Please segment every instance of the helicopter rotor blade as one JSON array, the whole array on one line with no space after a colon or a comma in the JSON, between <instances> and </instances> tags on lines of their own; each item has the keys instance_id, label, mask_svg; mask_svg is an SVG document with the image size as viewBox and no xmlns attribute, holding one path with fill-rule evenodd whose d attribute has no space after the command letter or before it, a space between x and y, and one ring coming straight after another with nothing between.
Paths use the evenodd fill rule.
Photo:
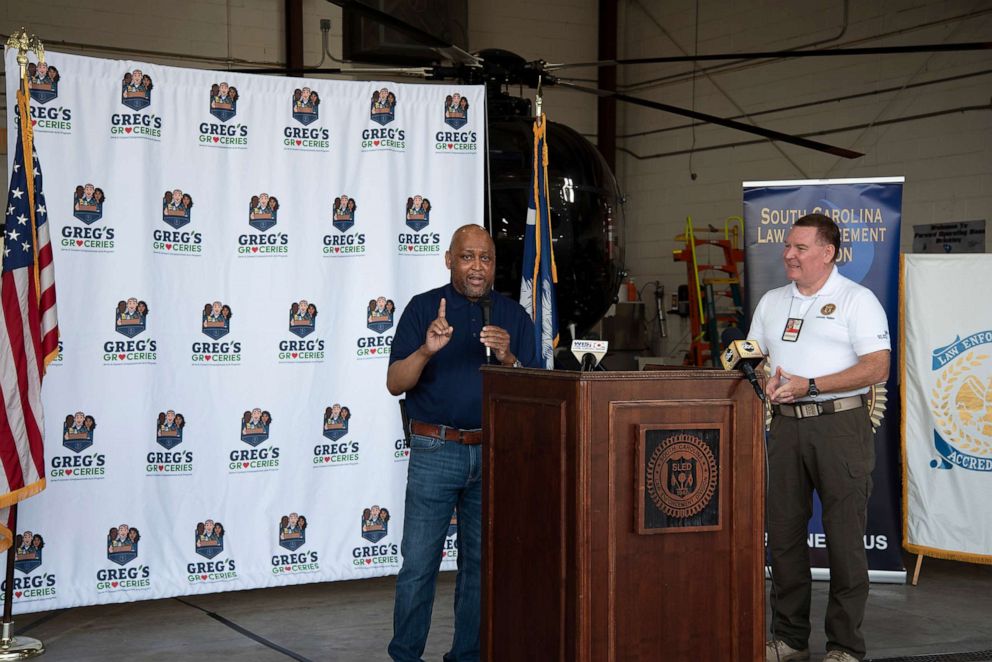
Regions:
<instances>
[{"instance_id":1,"label":"helicopter rotor blade","mask_svg":"<svg viewBox=\"0 0 992 662\"><path fill-rule=\"evenodd\" d=\"M559 80L557 84L568 88L602 97L611 97L621 101L694 119L761 136L776 141L783 142L849 159L860 158L863 153L752 125L743 123L696 111L611 91L581 86Z\"/></svg>"},{"instance_id":2,"label":"helicopter rotor blade","mask_svg":"<svg viewBox=\"0 0 992 662\"><path fill-rule=\"evenodd\" d=\"M315 74L365 76L369 74L382 74L417 77L422 78L430 78L433 74L433 69L421 67L407 68L390 67L350 68L326 68L314 67L292 68L270 68L224 69L223 71L232 73L304 76Z\"/></svg>"},{"instance_id":3,"label":"helicopter rotor blade","mask_svg":"<svg viewBox=\"0 0 992 662\"><path fill-rule=\"evenodd\" d=\"M833 49L768 51L669 56L607 60L573 63L559 63L547 65L547 70L554 71L565 68L584 67L605 67L625 65L673 63L683 63L722 60L781 59L820 57L926 53L971 51L992 49L992 42L968 42L964 43L907 45L903 46L841 48Z\"/></svg>"}]
</instances>

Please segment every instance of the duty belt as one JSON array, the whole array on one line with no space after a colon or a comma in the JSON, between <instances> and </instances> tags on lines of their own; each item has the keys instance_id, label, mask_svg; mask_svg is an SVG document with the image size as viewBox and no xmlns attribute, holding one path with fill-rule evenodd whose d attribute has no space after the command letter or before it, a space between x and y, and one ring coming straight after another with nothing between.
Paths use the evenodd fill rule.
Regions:
<instances>
[{"instance_id":1,"label":"duty belt","mask_svg":"<svg viewBox=\"0 0 992 662\"><path fill-rule=\"evenodd\" d=\"M440 439L447 441L453 441L461 444L470 445L476 445L481 443L482 439L482 434L481 430L462 430L457 428L411 420L410 423L410 430L412 434Z\"/></svg>"},{"instance_id":2,"label":"duty belt","mask_svg":"<svg viewBox=\"0 0 992 662\"><path fill-rule=\"evenodd\" d=\"M794 418L801 419L836 413L863 407L867 404L867 397L863 395L856 395L837 399L822 401L797 402L793 405L786 404L772 405L773 414Z\"/></svg>"}]
</instances>

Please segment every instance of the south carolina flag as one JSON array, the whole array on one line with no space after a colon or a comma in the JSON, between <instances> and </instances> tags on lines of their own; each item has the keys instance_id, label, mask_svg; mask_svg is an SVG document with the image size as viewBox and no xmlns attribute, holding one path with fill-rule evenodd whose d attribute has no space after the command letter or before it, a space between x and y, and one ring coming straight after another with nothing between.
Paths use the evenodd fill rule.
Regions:
<instances>
[{"instance_id":1,"label":"south carolina flag","mask_svg":"<svg viewBox=\"0 0 992 662\"><path fill-rule=\"evenodd\" d=\"M531 314L535 327L535 347L546 369L552 369L554 364L554 350L558 342L558 319L556 297L557 272L554 258L548 197L548 152L546 142L546 119L543 113L533 126L534 140L532 183L528 203L520 299L520 304Z\"/></svg>"}]
</instances>

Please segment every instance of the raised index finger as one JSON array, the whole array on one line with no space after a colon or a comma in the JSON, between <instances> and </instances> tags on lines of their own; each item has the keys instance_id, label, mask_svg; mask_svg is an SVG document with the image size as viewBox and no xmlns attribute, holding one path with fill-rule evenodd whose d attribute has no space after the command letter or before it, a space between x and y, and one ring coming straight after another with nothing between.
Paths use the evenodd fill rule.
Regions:
<instances>
[{"instance_id":1,"label":"raised index finger","mask_svg":"<svg viewBox=\"0 0 992 662\"><path fill-rule=\"evenodd\" d=\"M445 319L446 302L445 298L441 298L439 307L438 312L438 319Z\"/></svg>"}]
</instances>

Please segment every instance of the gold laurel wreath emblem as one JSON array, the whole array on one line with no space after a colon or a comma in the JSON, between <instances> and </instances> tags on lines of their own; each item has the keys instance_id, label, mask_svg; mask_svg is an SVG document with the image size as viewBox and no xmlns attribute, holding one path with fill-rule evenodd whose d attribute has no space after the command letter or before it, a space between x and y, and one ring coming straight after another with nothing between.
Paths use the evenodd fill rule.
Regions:
<instances>
[{"instance_id":1,"label":"gold laurel wreath emblem","mask_svg":"<svg viewBox=\"0 0 992 662\"><path fill-rule=\"evenodd\" d=\"M953 444L959 450L985 455L992 454L992 442L983 435L975 435L970 433L961 422L957 409L952 402L953 396L958 393L958 383L972 371L981 366L989 359L989 354L978 354L973 350L941 372L932 389L930 403L935 425L949 443Z\"/></svg>"},{"instance_id":2,"label":"gold laurel wreath emblem","mask_svg":"<svg viewBox=\"0 0 992 662\"><path fill-rule=\"evenodd\" d=\"M868 393L868 402L867 407L869 416L871 420L873 432L877 430L881 424L887 407L887 397L888 389L884 383L879 383L871 386Z\"/></svg>"}]
</instances>

